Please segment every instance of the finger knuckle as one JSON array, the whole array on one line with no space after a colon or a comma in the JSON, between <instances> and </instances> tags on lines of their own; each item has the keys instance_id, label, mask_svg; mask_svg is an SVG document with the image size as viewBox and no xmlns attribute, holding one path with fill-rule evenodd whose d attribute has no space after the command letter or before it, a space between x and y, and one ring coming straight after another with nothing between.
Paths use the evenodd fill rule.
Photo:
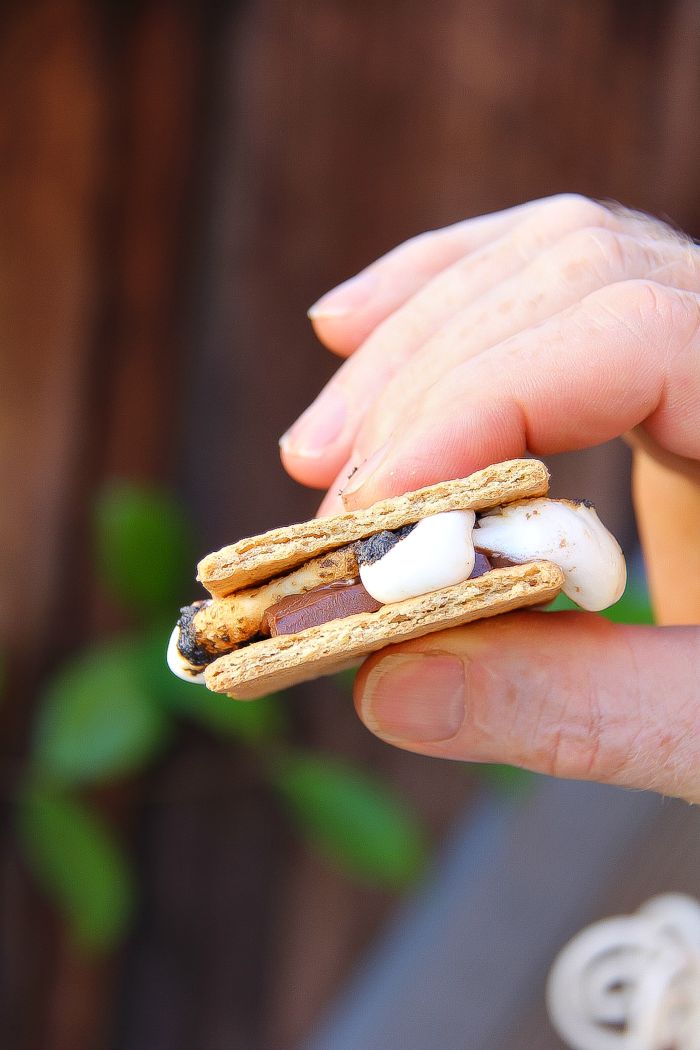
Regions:
<instances>
[{"instance_id":1,"label":"finger knuckle","mask_svg":"<svg viewBox=\"0 0 700 1050\"><path fill-rule=\"evenodd\" d=\"M688 337L697 330L700 320L698 299L693 293L658 283L650 279L643 278L613 283L599 293L600 301L621 321L637 325L648 331L672 332L679 338Z\"/></svg>"},{"instance_id":2,"label":"finger knuckle","mask_svg":"<svg viewBox=\"0 0 700 1050\"><path fill-rule=\"evenodd\" d=\"M606 740L597 704L592 703L586 709L587 717L577 719L576 724L567 724L558 728L546 741L543 759L543 765L546 772L553 777L568 779L587 779L605 775L605 766L612 764L612 757L610 753L610 741Z\"/></svg>"},{"instance_id":3,"label":"finger knuckle","mask_svg":"<svg viewBox=\"0 0 700 1050\"><path fill-rule=\"evenodd\" d=\"M577 282L591 273L602 283L608 283L611 275L625 268L627 257L627 253L623 238L615 231L596 226L585 226L576 229L565 235L552 251L546 263L547 268L553 271L552 276L567 282Z\"/></svg>"},{"instance_id":4,"label":"finger knuckle","mask_svg":"<svg viewBox=\"0 0 700 1050\"><path fill-rule=\"evenodd\" d=\"M615 225L612 212L604 205L586 196L574 193L568 193L551 197L547 203L549 211L554 218L560 217L563 223L572 228L601 227L610 227Z\"/></svg>"},{"instance_id":5,"label":"finger knuckle","mask_svg":"<svg viewBox=\"0 0 700 1050\"><path fill-rule=\"evenodd\" d=\"M632 782L639 771L640 754L639 743L635 735L629 732L629 727L619 721L606 719L600 698L593 688L588 697L578 696L575 716L564 720L546 742L542 766L548 774L557 778L622 782Z\"/></svg>"}]
</instances>

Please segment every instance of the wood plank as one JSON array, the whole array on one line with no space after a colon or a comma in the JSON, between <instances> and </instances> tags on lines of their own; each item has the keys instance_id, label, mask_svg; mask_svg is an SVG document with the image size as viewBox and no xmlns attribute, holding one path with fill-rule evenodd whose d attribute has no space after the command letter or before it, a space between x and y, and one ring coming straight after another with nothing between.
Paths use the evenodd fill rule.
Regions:
<instances>
[{"instance_id":1,"label":"wood plank","mask_svg":"<svg viewBox=\"0 0 700 1050\"><path fill-rule=\"evenodd\" d=\"M3 359L0 466L5 481L6 511L0 524L0 632L12 655L9 686L1 708L3 749L18 752L26 739L36 690L56 661L110 622L91 582L90 516L94 490L103 474L118 471L143 478L161 474L175 455L169 433L176 377L172 361L180 264L184 250L183 197L191 156L192 107L195 98L197 12L154 0L130 17L74 0L68 3L47 0L24 11L5 12L0 58L0 84L6 104L8 161L2 172L0 269ZM9 938L3 942L4 970L1 1007L14 1047L84 1049L106 1044L114 1021L112 1000L117 963L80 953L38 896L10 844L3 855L3 883L11 888ZM126 788L106 793L98 803L125 830L133 812L135 792Z\"/></svg>"},{"instance_id":2,"label":"wood plank","mask_svg":"<svg viewBox=\"0 0 700 1050\"><path fill-rule=\"evenodd\" d=\"M0 177L0 468L4 509L0 519L0 637L9 665L0 706L0 737L4 771L13 787L19 780L37 684L57 657L74 641L70 614L78 597L74 574L76 509L83 441L84 383L99 285L94 231L104 173L105 84L99 61L99 20L93 6L81 0L47 0L25 7L10 4L3 12L0 39L0 94L3 100L2 136L3 160ZM28 878L15 844L4 839L0 858L3 904L0 1024L10 1049L50 1045L44 1027L61 934Z\"/></svg>"}]
</instances>

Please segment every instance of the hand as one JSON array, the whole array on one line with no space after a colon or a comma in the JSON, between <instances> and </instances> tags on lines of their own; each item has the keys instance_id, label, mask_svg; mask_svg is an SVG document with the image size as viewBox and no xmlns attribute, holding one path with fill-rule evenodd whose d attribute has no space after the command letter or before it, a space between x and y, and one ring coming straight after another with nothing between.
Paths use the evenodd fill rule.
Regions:
<instances>
[{"instance_id":1,"label":"hand","mask_svg":"<svg viewBox=\"0 0 700 1050\"><path fill-rule=\"evenodd\" d=\"M637 446L637 504L655 598L667 622L694 622L700 612L700 276L697 248L661 222L574 196L562 196L474 220L410 240L325 297L310 312L317 334L329 348L348 358L319 397L281 441L286 470L303 483L330 488L320 512L366 506L383 497L466 474L487 464L531 452L544 455L594 445L630 431ZM589 614L522 613L432 635L375 653L358 675L355 700L361 718L381 737L404 748L440 757L513 763L559 776L596 779L700 799L700 631L695 627L640 628L616 626Z\"/></svg>"}]
</instances>

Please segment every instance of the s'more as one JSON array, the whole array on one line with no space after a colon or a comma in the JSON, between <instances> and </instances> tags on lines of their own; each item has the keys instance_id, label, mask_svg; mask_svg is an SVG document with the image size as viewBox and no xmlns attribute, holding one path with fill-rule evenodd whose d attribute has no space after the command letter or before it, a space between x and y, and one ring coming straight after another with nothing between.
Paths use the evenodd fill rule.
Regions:
<instances>
[{"instance_id":1,"label":"s'more","mask_svg":"<svg viewBox=\"0 0 700 1050\"><path fill-rule=\"evenodd\" d=\"M239 541L205 557L198 565L198 578L211 596L183 608L169 642L167 660L175 675L236 699L249 699L358 664L366 655L387 645L525 607L547 603L562 591L584 609L599 611L621 598L626 582L625 560L619 546L588 501L548 498L549 474L544 464L534 459L518 459L490 466L462 479L447 481L380 501L369 508L279 528Z\"/></svg>"}]
</instances>

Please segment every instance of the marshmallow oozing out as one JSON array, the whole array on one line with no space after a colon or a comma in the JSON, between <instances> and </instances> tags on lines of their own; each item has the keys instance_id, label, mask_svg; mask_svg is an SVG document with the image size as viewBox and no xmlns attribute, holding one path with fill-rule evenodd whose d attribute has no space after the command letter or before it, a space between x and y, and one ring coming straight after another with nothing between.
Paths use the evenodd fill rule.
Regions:
<instances>
[{"instance_id":1,"label":"marshmallow oozing out","mask_svg":"<svg viewBox=\"0 0 700 1050\"><path fill-rule=\"evenodd\" d=\"M195 667L187 661L178 648L178 643L180 635L180 627L178 623L171 634L168 644L166 658L168 666L175 675L188 683L205 684L204 668Z\"/></svg>"},{"instance_id":2,"label":"marshmallow oozing out","mask_svg":"<svg viewBox=\"0 0 700 1050\"><path fill-rule=\"evenodd\" d=\"M626 585L626 565L619 544L602 523L592 505L573 501L538 498L505 505L488 512L481 517L473 538L478 549L503 556L518 563L542 559L555 563L563 570L565 579L563 592L582 608L591 611L600 611L615 603L621 597Z\"/></svg>"},{"instance_id":3,"label":"marshmallow oozing out","mask_svg":"<svg viewBox=\"0 0 700 1050\"><path fill-rule=\"evenodd\" d=\"M400 540L382 557L374 562L360 565L360 578L365 588L376 601L386 604L411 598L463 582L468 579L474 566L475 554L472 534L475 521L474 511L450 511L423 518L404 538Z\"/></svg>"}]
</instances>

